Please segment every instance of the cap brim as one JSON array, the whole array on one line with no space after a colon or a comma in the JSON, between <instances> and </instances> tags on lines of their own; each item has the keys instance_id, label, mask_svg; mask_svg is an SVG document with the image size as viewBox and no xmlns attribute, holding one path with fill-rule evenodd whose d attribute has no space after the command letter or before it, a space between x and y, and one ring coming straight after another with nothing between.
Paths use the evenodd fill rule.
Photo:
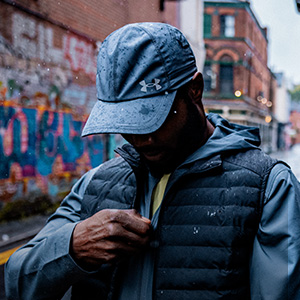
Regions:
<instances>
[{"instance_id":1,"label":"cap brim","mask_svg":"<svg viewBox=\"0 0 300 300\"><path fill-rule=\"evenodd\" d=\"M108 133L131 134L147 134L155 131L160 128L168 116L176 95L176 91L172 91L161 95L157 95L154 97L144 98L127 101L113 102L109 102L98 100L94 106L84 127L82 132L82 136L85 136L93 134Z\"/></svg>"}]
</instances>

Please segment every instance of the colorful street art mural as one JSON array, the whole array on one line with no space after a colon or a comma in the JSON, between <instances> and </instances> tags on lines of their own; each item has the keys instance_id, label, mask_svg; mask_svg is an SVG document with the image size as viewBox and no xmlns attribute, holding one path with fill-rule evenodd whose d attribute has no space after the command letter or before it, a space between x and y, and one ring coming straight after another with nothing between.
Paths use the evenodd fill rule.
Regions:
<instances>
[{"instance_id":1,"label":"colorful street art mural","mask_svg":"<svg viewBox=\"0 0 300 300\"><path fill-rule=\"evenodd\" d=\"M76 120L72 114L68 113L45 110L7 106L0 106L0 199L3 201L10 201L14 199L22 197L24 194L36 191L37 192L47 193L53 196L63 192L70 187L75 179L79 177L92 167L96 166L102 162L104 158L105 142L105 137L100 135L91 137L83 138L80 137L81 132L84 122L80 120Z\"/></svg>"},{"instance_id":2,"label":"colorful street art mural","mask_svg":"<svg viewBox=\"0 0 300 300\"><path fill-rule=\"evenodd\" d=\"M57 197L70 190L74 181L91 168L96 166L114 154L108 145L114 146L120 142L117 138L101 135L91 137L81 138L81 131L88 115L95 102L96 96L95 82L97 42L78 35L25 13L8 7L7 14L11 25L10 32L0 33L0 208L5 202L9 202L31 193L44 193Z\"/></svg>"}]
</instances>

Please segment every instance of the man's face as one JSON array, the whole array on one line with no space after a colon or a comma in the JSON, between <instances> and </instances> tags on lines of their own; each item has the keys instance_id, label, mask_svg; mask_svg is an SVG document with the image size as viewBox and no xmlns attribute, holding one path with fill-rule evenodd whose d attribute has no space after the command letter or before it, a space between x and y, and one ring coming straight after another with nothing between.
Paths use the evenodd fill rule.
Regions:
<instances>
[{"instance_id":1,"label":"man's face","mask_svg":"<svg viewBox=\"0 0 300 300\"><path fill-rule=\"evenodd\" d=\"M149 134L124 134L123 136L128 142L132 144L135 148L145 160L151 170L161 173L167 173L171 172L190 154L196 150L199 146L205 142L206 133L207 129L206 124L206 120L203 108L193 103L191 99L183 99L183 96L177 95L169 114L166 120L158 130ZM188 97L186 94L184 97Z\"/></svg>"}]
</instances>

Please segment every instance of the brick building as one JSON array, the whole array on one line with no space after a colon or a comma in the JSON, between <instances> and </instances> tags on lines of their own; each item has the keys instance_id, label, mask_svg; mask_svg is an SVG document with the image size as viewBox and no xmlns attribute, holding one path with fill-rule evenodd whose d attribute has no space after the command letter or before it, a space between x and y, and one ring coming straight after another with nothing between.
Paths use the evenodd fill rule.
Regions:
<instances>
[{"instance_id":1,"label":"brick building","mask_svg":"<svg viewBox=\"0 0 300 300\"><path fill-rule=\"evenodd\" d=\"M290 146L297 144L300 144L300 111L294 110L292 110L290 115L290 119L291 131L292 132L291 137L290 135L291 141Z\"/></svg>"},{"instance_id":2,"label":"brick building","mask_svg":"<svg viewBox=\"0 0 300 300\"><path fill-rule=\"evenodd\" d=\"M108 34L127 23L145 21L155 21L166 22L178 27L178 10L177 3L160 0L114 0L90 1L68 0L61 1L33 0L0 0L0 175L0 209L4 202L12 201L29 194L47 193L55 197L62 197L69 189L73 182L87 170L99 164L113 154L111 150L118 141L116 136L99 135L82 139L80 135L84 123L90 110L96 99L95 77L96 71L96 56L99 45Z\"/></svg>"},{"instance_id":3,"label":"brick building","mask_svg":"<svg viewBox=\"0 0 300 300\"><path fill-rule=\"evenodd\" d=\"M262 147L269 152L275 146L276 140L276 121L272 114L273 102L275 98L276 84L276 79L268 67L267 46L268 48L267 29L260 26L254 14L248 1L230 0L220 1L213 0L204 2L204 37L206 49L206 60L203 75L204 75L205 85L204 103L207 111L215 112L219 113L231 121L242 124L259 127L261 132L262 140Z\"/></svg>"}]
</instances>

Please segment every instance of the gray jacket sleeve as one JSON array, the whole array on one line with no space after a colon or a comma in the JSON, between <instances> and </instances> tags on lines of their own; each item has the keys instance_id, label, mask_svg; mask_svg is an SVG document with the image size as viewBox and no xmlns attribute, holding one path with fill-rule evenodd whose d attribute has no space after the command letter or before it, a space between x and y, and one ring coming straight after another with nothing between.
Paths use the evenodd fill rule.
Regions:
<instances>
[{"instance_id":1,"label":"gray jacket sleeve","mask_svg":"<svg viewBox=\"0 0 300 300\"><path fill-rule=\"evenodd\" d=\"M86 187L97 169L93 169L84 175L73 187L69 195L63 201L61 205L54 214L50 217L45 226L32 240L13 254L8 261L5 267L5 286L7 299L31 299L57 299L61 298L71 285L88 273L79 267L74 261L69 253L69 247L72 234L74 227L80 220L81 203Z\"/></svg>"},{"instance_id":2,"label":"gray jacket sleeve","mask_svg":"<svg viewBox=\"0 0 300 300\"><path fill-rule=\"evenodd\" d=\"M299 274L300 264L300 185L290 169L282 164L278 164L272 170L266 187L264 207L257 235L254 242L253 252L250 267L251 295L251 300L279 300L286 299L293 300L300 299L300 278Z\"/></svg>"}]
</instances>

